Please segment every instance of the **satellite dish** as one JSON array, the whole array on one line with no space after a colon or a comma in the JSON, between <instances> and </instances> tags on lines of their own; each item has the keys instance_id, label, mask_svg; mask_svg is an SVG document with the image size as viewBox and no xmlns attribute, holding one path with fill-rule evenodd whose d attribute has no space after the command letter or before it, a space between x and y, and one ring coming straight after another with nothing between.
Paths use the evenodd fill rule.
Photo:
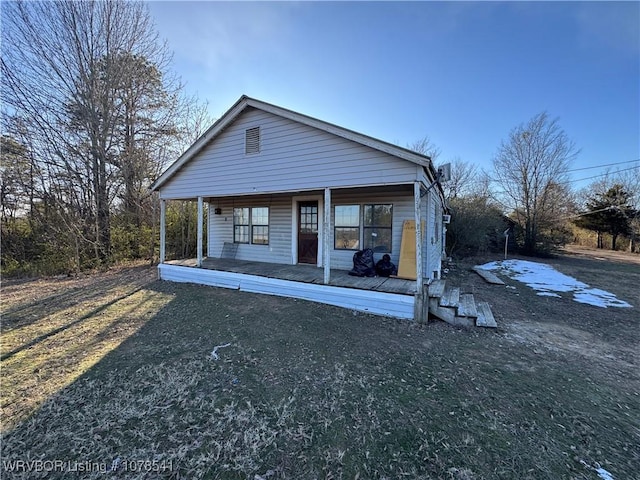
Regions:
<instances>
[{"instance_id":1,"label":"satellite dish","mask_svg":"<svg viewBox=\"0 0 640 480\"><path fill-rule=\"evenodd\" d=\"M439 181L442 182L446 182L450 180L451 180L451 165L452 164L448 163L443 165L438 168Z\"/></svg>"}]
</instances>

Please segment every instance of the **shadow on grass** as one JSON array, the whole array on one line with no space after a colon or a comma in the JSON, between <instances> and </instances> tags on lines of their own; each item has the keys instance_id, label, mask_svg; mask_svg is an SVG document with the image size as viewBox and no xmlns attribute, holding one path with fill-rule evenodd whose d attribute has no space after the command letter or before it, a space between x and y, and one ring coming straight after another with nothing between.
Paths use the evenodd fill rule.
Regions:
<instances>
[{"instance_id":1,"label":"shadow on grass","mask_svg":"<svg viewBox=\"0 0 640 480\"><path fill-rule=\"evenodd\" d=\"M85 276L79 281L73 278L66 278L58 280L51 280L47 283L56 285L53 293L41 297L31 298L24 296L18 301L16 305L2 310L3 322L1 329L5 332L26 326L41 319L43 310L51 314L71 308L81 303L100 300L109 291L120 288L127 283L127 279L123 279L121 275L116 273L108 275L93 275L89 277ZM5 282L3 288L11 287L25 291L29 291L38 280L31 279ZM138 278L150 270L150 266L140 266L127 269L128 275L133 278Z\"/></svg>"},{"instance_id":2,"label":"shadow on grass","mask_svg":"<svg viewBox=\"0 0 640 480\"><path fill-rule=\"evenodd\" d=\"M118 331L107 337L122 340L69 385L51 395L36 412L2 438L3 460L40 459L80 462L115 470L125 478L439 478L464 479L497 478L597 478L591 467L600 464L619 478L632 478L640 461L636 432L638 401L633 384L600 377L600 370L550 351L543 355L510 340L500 332L454 329L440 323L421 326L307 302L192 285L152 282L108 323L118 330L129 315L139 327L122 337ZM9 472L3 463L6 478L35 478L22 472ZM220 360L214 361L210 354L215 345L232 344L219 350ZM85 471L82 478L102 478L102 471ZM105 327L96 325L93 340L105 335ZM55 471L47 478L62 478L69 472ZM84 347L94 349L97 345L90 340Z\"/></svg>"},{"instance_id":3,"label":"shadow on grass","mask_svg":"<svg viewBox=\"0 0 640 480\"><path fill-rule=\"evenodd\" d=\"M73 327L91 318L132 295L142 290L142 288L138 288L99 306L85 314L76 320L54 329L29 341L18 348L5 353L0 354L0 361L9 359L9 358L22 351L30 348L47 339Z\"/></svg>"}]
</instances>

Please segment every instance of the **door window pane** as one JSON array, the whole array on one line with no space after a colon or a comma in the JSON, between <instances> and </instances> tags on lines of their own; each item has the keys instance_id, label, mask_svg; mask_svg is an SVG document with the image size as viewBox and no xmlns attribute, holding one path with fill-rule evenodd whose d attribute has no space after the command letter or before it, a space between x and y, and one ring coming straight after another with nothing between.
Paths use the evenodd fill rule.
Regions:
<instances>
[{"instance_id":1,"label":"door window pane","mask_svg":"<svg viewBox=\"0 0 640 480\"><path fill-rule=\"evenodd\" d=\"M303 204L299 206L300 210L300 222L299 229L301 233L318 233L318 208L317 204L313 204L307 205Z\"/></svg>"}]
</instances>

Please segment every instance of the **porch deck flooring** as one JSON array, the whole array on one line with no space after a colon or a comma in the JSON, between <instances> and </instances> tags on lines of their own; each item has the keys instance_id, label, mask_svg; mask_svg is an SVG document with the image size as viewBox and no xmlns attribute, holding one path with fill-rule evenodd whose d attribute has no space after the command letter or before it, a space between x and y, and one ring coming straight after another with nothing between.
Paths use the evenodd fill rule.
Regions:
<instances>
[{"instance_id":1,"label":"porch deck flooring","mask_svg":"<svg viewBox=\"0 0 640 480\"><path fill-rule=\"evenodd\" d=\"M262 262L253 262L233 259L211 258L205 258L201 268L215 270L253 275L305 283L323 284L323 269L313 265L287 265ZM332 269L330 277L330 285L350 288L408 295L415 295L417 282L405 279L382 277L356 277L348 275L348 271ZM196 259L166 261L167 264L177 265L196 268Z\"/></svg>"}]
</instances>

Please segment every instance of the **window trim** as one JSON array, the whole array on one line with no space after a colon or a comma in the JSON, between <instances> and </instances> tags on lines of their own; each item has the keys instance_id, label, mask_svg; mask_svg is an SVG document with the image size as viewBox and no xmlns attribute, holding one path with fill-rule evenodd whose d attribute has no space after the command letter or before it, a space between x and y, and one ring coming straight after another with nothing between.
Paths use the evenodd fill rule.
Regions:
<instances>
[{"instance_id":1,"label":"window trim","mask_svg":"<svg viewBox=\"0 0 640 480\"><path fill-rule=\"evenodd\" d=\"M392 253L393 249L393 202L385 203L360 203L340 204L334 205L333 218L334 242L333 249L339 251L357 251L372 247L366 247L366 230L379 229L389 230L389 249L382 251L376 251L376 253ZM370 225L365 225L365 209L369 206L389 206L391 215L390 226L374 224ZM359 224L357 227L353 226L341 226L336 224L336 219L335 208L343 206L359 206L358 218ZM341 248L337 246L337 239L336 230L340 228L358 228L358 248L355 249Z\"/></svg>"},{"instance_id":2,"label":"window trim","mask_svg":"<svg viewBox=\"0 0 640 480\"><path fill-rule=\"evenodd\" d=\"M233 207L233 243L238 244L250 244L250 207ZM247 223L236 223L236 210L242 210L246 209L248 210L247 216L246 214ZM247 227L247 241L243 241L237 240L236 233L237 232L236 227Z\"/></svg>"},{"instance_id":3,"label":"window trim","mask_svg":"<svg viewBox=\"0 0 640 480\"><path fill-rule=\"evenodd\" d=\"M269 245L270 240L269 236L270 224L270 208L267 206L255 206L250 208L250 240L251 244L256 245ZM266 227L266 242L254 242L254 227ZM254 209L266 209L267 218L266 219L266 223L254 223Z\"/></svg>"},{"instance_id":4,"label":"window trim","mask_svg":"<svg viewBox=\"0 0 640 480\"><path fill-rule=\"evenodd\" d=\"M264 246L268 246L270 242L270 227L271 215L270 206L260 205L251 206L233 207L233 243L238 244L246 244ZM267 209L267 223L254 223L253 218L253 210L259 208L263 208ZM254 227L266 227L266 243L254 242ZM235 213L236 209L248 209L247 222L249 223L236 223L236 215ZM236 235L236 227L247 227L247 241L238 241Z\"/></svg>"},{"instance_id":5,"label":"window trim","mask_svg":"<svg viewBox=\"0 0 640 480\"><path fill-rule=\"evenodd\" d=\"M367 203L363 205L362 221L363 225L362 230L363 236L363 240L362 244L363 248L371 248L378 253L391 253L393 250L393 203ZM390 219L389 226L377 224L366 225L366 214L365 212L367 207L373 207L375 211L376 206L390 206ZM366 231L375 229L378 230L389 230L389 241L388 250L376 250L370 246L367 246L367 240Z\"/></svg>"},{"instance_id":6,"label":"window trim","mask_svg":"<svg viewBox=\"0 0 640 480\"><path fill-rule=\"evenodd\" d=\"M349 251L359 251L362 243L362 204L343 204L341 205L334 205L334 250ZM336 207L358 207L358 225L338 225L337 222ZM352 248L340 247L337 245L338 237L337 233L339 229L357 229L357 248Z\"/></svg>"}]
</instances>

